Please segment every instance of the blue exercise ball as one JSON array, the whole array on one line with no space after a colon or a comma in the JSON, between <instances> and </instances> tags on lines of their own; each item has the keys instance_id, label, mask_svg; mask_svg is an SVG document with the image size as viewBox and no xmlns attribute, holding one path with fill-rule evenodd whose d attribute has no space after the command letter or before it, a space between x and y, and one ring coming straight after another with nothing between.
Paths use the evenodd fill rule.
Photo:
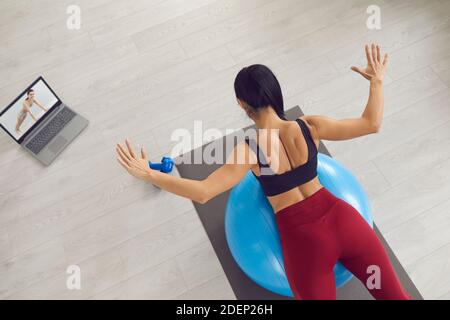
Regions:
<instances>
[{"instance_id":1,"label":"blue exercise ball","mask_svg":"<svg viewBox=\"0 0 450 320\"><path fill-rule=\"evenodd\" d=\"M274 213L258 181L251 172L248 172L244 179L232 189L227 203L225 215L225 230L227 242L234 259L246 275L261 286L275 293L286 296L294 297L286 277L278 232L276 225ZM364 218L369 225L373 228L373 223L369 201L363 189L355 177L341 164L329 156L318 153L318 177L321 184L337 197L352 205ZM338 288L347 283L353 275L338 262L334 268L336 284Z\"/></svg>"}]
</instances>

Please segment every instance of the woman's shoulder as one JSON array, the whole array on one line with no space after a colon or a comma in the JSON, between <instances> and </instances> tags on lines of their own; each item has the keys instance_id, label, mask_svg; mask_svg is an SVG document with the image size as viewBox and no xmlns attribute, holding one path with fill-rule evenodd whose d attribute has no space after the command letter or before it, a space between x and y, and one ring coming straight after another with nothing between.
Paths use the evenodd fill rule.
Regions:
<instances>
[{"instance_id":1,"label":"woman's shoulder","mask_svg":"<svg viewBox=\"0 0 450 320\"><path fill-rule=\"evenodd\" d=\"M308 120L308 115L303 115L298 118L298 119L302 120L306 125L311 135L311 136L315 142L318 141L319 142L317 129L312 122Z\"/></svg>"}]
</instances>

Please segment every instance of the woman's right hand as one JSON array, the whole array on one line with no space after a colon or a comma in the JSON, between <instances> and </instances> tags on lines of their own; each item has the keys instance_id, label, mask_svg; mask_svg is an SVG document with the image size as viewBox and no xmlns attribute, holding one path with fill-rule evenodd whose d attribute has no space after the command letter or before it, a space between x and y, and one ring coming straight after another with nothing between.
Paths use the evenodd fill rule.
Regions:
<instances>
[{"instance_id":1,"label":"woman's right hand","mask_svg":"<svg viewBox=\"0 0 450 320\"><path fill-rule=\"evenodd\" d=\"M365 68L361 68L354 66L351 67L352 70L362 75L362 76L370 81L374 80L383 81L387 65L388 59L388 54L385 54L382 63L381 60L381 56L380 49L379 45L372 44L370 49L369 45L365 45L365 49L367 61L367 65Z\"/></svg>"}]
</instances>

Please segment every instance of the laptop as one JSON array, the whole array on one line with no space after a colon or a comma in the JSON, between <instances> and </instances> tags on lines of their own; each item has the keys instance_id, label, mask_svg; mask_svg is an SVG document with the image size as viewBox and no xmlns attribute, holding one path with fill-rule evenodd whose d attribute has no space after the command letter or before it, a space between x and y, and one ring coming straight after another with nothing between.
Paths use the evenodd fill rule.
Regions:
<instances>
[{"instance_id":1,"label":"laptop","mask_svg":"<svg viewBox=\"0 0 450 320\"><path fill-rule=\"evenodd\" d=\"M0 125L11 137L31 154L45 165L49 165L62 151L67 145L79 135L88 124L88 120L78 114L62 102L59 98L42 77L39 77L0 113Z\"/></svg>"}]
</instances>

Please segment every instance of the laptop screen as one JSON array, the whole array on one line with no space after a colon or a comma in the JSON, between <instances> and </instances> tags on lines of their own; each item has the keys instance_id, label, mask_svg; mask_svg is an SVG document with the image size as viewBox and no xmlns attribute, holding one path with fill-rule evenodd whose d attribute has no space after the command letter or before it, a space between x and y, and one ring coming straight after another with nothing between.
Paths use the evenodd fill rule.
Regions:
<instances>
[{"instance_id":1,"label":"laptop screen","mask_svg":"<svg viewBox=\"0 0 450 320\"><path fill-rule=\"evenodd\" d=\"M19 144L23 139L39 121L45 118L44 116L59 102L58 98L41 77L40 77L31 85L18 97L0 114L0 124L4 130L12 136Z\"/></svg>"}]
</instances>

